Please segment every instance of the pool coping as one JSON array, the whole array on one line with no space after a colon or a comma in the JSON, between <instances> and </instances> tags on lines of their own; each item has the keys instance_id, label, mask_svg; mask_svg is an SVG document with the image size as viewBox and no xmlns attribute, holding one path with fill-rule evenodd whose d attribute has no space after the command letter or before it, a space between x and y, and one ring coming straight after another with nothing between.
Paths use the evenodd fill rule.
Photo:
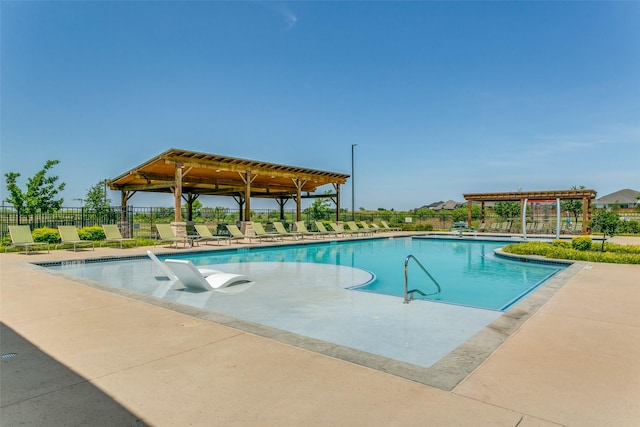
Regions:
<instances>
[{"instance_id":1,"label":"pool coping","mask_svg":"<svg viewBox=\"0 0 640 427\"><path fill-rule=\"evenodd\" d=\"M168 309L179 313L226 326L242 331L363 366L447 391L451 391L464 379L474 371L532 316L559 290L581 270L587 263L581 262L550 260L537 256L529 256L506 254L497 248L497 255L529 262L570 264L567 268L557 273L512 306L501 316L475 335L434 364L427 368L396 360L386 357L267 326L157 298L125 289L113 287L93 280L82 278L46 268L47 265L61 264L58 262L26 263L29 267L104 291ZM145 259L147 255L131 255L122 257L109 256L77 260L69 260L61 262L93 262L126 259ZM164 256L179 253L175 251L158 252ZM265 245L259 247L281 247L281 244ZM220 248L205 250L212 251L225 250ZM321 243L323 242L305 242L305 244ZM394 237L412 237L407 235ZM341 239L338 241L346 241L351 239Z\"/></svg>"}]
</instances>

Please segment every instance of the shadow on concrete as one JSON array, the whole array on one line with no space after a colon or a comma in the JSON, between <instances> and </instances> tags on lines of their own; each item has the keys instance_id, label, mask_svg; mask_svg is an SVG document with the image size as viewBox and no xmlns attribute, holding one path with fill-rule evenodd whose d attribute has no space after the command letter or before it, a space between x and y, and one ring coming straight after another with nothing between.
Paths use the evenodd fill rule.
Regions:
<instances>
[{"instance_id":1,"label":"shadow on concrete","mask_svg":"<svg viewBox=\"0 0 640 427\"><path fill-rule=\"evenodd\" d=\"M0 408L2 425L77 426L83 425L102 426L146 426L145 422L127 410L109 396L85 379L51 357L29 342L4 323L0 323L0 351L2 355L0 362Z\"/></svg>"}]
</instances>

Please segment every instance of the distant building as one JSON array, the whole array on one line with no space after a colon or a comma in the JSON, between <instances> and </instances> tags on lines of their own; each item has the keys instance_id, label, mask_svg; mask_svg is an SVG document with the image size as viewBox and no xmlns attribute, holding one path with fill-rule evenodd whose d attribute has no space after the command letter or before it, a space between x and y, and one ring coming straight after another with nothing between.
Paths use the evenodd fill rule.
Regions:
<instances>
[{"instance_id":1,"label":"distant building","mask_svg":"<svg viewBox=\"0 0 640 427\"><path fill-rule=\"evenodd\" d=\"M433 203L427 206L429 208L436 211L443 210L452 210L466 206L466 202L458 202L453 200L449 200L445 202L440 201L442 202Z\"/></svg>"},{"instance_id":2,"label":"distant building","mask_svg":"<svg viewBox=\"0 0 640 427\"><path fill-rule=\"evenodd\" d=\"M636 198L640 192L635 190L628 189L624 189L604 196L595 200L593 203L596 209L611 208L624 209L635 208L640 205L640 201Z\"/></svg>"}]
</instances>

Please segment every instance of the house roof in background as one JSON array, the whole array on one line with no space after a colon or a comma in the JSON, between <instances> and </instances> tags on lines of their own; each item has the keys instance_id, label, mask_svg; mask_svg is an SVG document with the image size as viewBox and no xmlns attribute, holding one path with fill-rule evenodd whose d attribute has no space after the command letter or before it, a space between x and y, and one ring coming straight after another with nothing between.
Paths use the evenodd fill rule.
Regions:
<instances>
[{"instance_id":1,"label":"house roof in background","mask_svg":"<svg viewBox=\"0 0 640 427\"><path fill-rule=\"evenodd\" d=\"M640 202L636 198L640 192L635 190L629 189L624 189L611 193L595 200L595 204L636 204Z\"/></svg>"}]
</instances>

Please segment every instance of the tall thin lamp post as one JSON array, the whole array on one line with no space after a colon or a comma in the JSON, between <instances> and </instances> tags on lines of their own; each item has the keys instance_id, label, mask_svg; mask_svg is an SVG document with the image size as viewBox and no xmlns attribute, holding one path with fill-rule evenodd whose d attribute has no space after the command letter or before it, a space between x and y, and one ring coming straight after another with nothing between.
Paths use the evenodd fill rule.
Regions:
<instances>
[{"instance_id":1,"label":"tall thin lamp post","mask_svg":"<svg viewBox=\"0 0 640 427\"><path fill-rule=\"evenodd\" d=\"M352 194L352 221L355 221L355 179L354 174L355 176L354 167L354 152L355 146L359 145L357 144L352 144L351 147L351 172Z\"/></svg>"}]
</instances>

